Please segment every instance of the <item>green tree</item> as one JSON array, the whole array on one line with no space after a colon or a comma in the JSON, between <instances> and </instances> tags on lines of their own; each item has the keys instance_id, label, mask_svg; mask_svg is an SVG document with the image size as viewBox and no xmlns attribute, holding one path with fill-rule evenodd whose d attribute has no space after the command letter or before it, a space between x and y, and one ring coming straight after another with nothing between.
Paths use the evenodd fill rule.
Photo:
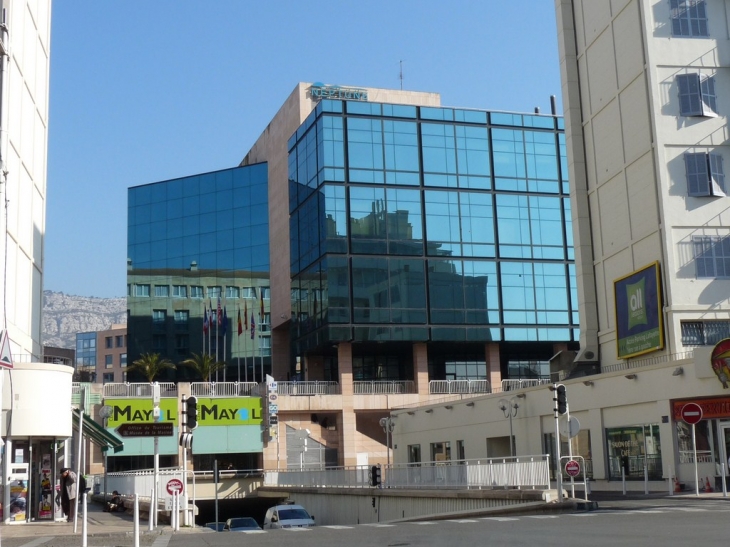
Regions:
<instances>
[{"instance_id":1,"label":"green tree","mask_svg":"<svg viewBox=\"0 0 730 547\"><path fill-rule=\"evenodd\" d=\"M204 381L210 381L213 374L225 367L225 363L217 362L213 356L209 354L202 354L192 353L192 357L185 360L179 364L193 369L200 378Z\"/></svg>"},{"instance_id":2,"label":"green tree","mask_svg":"<svg viewBox=\"0 0 730 547\"><path fill-rule=\"evenodd\" d=\"M139 372L143 376L150 382L153 382L156 377L165 369L176 369L175 365L167 359L162 358L159 353L146 353L141 355L141 357L133 362L131 366L128 367L128 370Z\"/></svg>"}]
</instances>

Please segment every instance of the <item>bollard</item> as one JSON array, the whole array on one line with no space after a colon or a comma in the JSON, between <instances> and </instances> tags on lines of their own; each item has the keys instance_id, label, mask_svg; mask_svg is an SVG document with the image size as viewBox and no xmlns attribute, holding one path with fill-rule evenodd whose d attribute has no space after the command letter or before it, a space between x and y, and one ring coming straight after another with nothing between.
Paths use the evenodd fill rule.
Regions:
<instances>
[{"instance_id":1,"label":"bollard","mask_svg":"<svg viewBox=\"0 0 730 547\"><path fill-rule=\"evenodd\" d=\"M648 475L648 468L645 461L644 466L644 481L645 487L644 491L645 495L649 495Z\"/></svg>"},{"instance_id":2,"label":"bollard","mask_svg":"<svg viewBox=\"0 0 730 547\"><path fill-rule=\"evenodd\" d=\"M87 494L85 491L82 496L82 507L83 511L82 530L82 547L88 547L88 541L87 512Z\"/></svg>"},{"instance_id":3,"label":"bollard","mask_svg":"<svg viewBox=\"0 0 730 547\"><path fill-rule=\"evenodd\" d=\"M585 491L585 501L589 501L590 487L590 481L588 477L584 477Z\"/></svg>"},{"instance_id":4,"label":"bollard","mask_svg":"<svg viewBox=\"0 0 730 547\"><path fill-rule=\"evenodd\" d=\"M672 471L670 470L668 478L669 490L669 495L672 496L673 496L674 492L673 480L672 475Z\"/></svg>"},{"instance_id":5,"label":"bollard","mask_svg":"<svg viewBox=\"0 0 730 547\"><path fill-rule=\"evenodd\" d=\"M724 463L722 465L722 479L723 493L723 497L727 497L728 496L726 479L727 474L726 471L726 467Z\"/></svg>"},{"instance_id":6,"label":"bollard","mask_svg":"<svg viewBox=\"0 0 730 547\"><path fill-rule=\"evenodd\" d=\"M627 494L626 483L625 470L622 466L622 491L624 496L628 495Z\"/></svg>"},{"instance_id":7,"label":"bollard","mask_svg":"<svg viewBox=\"0 0 730 547\"><path fill-rule=\"evenodd\" d=\"M140 547L139 539L140 535L139 518L139 495L135 493L134 496L134 514L133 518L134 534L134 547Z\"/></svg>"}]
</instances>

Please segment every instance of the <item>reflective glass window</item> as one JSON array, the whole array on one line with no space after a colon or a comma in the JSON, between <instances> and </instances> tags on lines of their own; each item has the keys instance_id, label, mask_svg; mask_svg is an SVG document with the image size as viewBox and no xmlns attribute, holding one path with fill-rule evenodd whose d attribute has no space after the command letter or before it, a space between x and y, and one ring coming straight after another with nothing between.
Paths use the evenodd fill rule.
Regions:
<instances>
[{"instance_id":1,"label":"reflective glass window","mask_svg":"<svg viewBox=\"0 0 730 547\"><path fill-rule=\"evenodd\" d=\"M428 190L424 193L428 241L427 252L431 255L448 255L490 257L495 256L495 247L492 196L484 193Z\"/></svg>"},{"instance_id":2,"label":"reflective glass window","mask_svg":"<svg viewBox=\"0 0 730 547\"><path fill-rule=\"evenodd\" d=\"M421 123L423 164L424 173L456 173L456 156L454 130L454 126L449 124L443 124Z\"/></svg>"}]
</instances>

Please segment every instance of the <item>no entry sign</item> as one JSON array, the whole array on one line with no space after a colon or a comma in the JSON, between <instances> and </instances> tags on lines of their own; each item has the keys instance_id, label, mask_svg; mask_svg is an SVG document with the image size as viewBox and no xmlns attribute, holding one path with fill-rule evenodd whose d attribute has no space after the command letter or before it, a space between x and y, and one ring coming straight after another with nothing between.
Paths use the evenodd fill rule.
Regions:
<instances>
[{"instance_id":1,"label":"no entry sign","mask_svg":"<svg viewBox=\"0 0 730 547\"><path fill-rule=\"evenodd\" d=\"M693 425L698 423L702 420L703 416L702 408L698 404L694 403L688 403L681 409L681 417L684 422L688 424Z\"/></svg>"},{"instance_id":2,"label":"no entry sign","mask_svg":"<svg viewBox=\"0 0 730 547\"><path fill-rule=\"evenodd\" d=\"M166 488L168 493L172 496L176 492L182 496L183 490L183 482L178 479L173 478L167 482Z\"/></svg>"},{"instance_id":3,"label":"no entry sign","mask_svg":"<svg viewBox=\"0 0 730 547\"><path fill-rule=\"evenodd\" d=\"M580 472L580 465L578 461L574 460L570 460L566 463L565 468L566 472L569 476L573 477L577 476Z\"/></svg>"}]
</instances>

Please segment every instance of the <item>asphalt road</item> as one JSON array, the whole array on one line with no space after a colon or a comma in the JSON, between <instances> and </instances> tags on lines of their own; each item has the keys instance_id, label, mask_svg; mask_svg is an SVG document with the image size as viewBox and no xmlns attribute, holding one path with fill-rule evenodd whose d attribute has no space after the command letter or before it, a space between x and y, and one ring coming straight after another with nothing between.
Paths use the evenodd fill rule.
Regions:
<instances>
[{"instance_id":1,"label":"asphalt road","mask_svg":"<svg viewBox=\"0 0 730 547\"><path fill-rule=\"evenodd\" d=\"M601 502L597 511L592 512L458 519L420 523L338 526L322 526L310 529L274 530L256 534L220 533L176 535L168 542L170 547L228 546L270 546L295 545L299 547L349 547L372 546L395 547L418 546L431 547L473 547L478 545L547 547L554 546L568 547L589 545L599 547L660 545L664 547L695 545L727 545L730 514L730 501L721 499L696 501L685 499L648 500Z\"/></svg>"}]
</instances>

